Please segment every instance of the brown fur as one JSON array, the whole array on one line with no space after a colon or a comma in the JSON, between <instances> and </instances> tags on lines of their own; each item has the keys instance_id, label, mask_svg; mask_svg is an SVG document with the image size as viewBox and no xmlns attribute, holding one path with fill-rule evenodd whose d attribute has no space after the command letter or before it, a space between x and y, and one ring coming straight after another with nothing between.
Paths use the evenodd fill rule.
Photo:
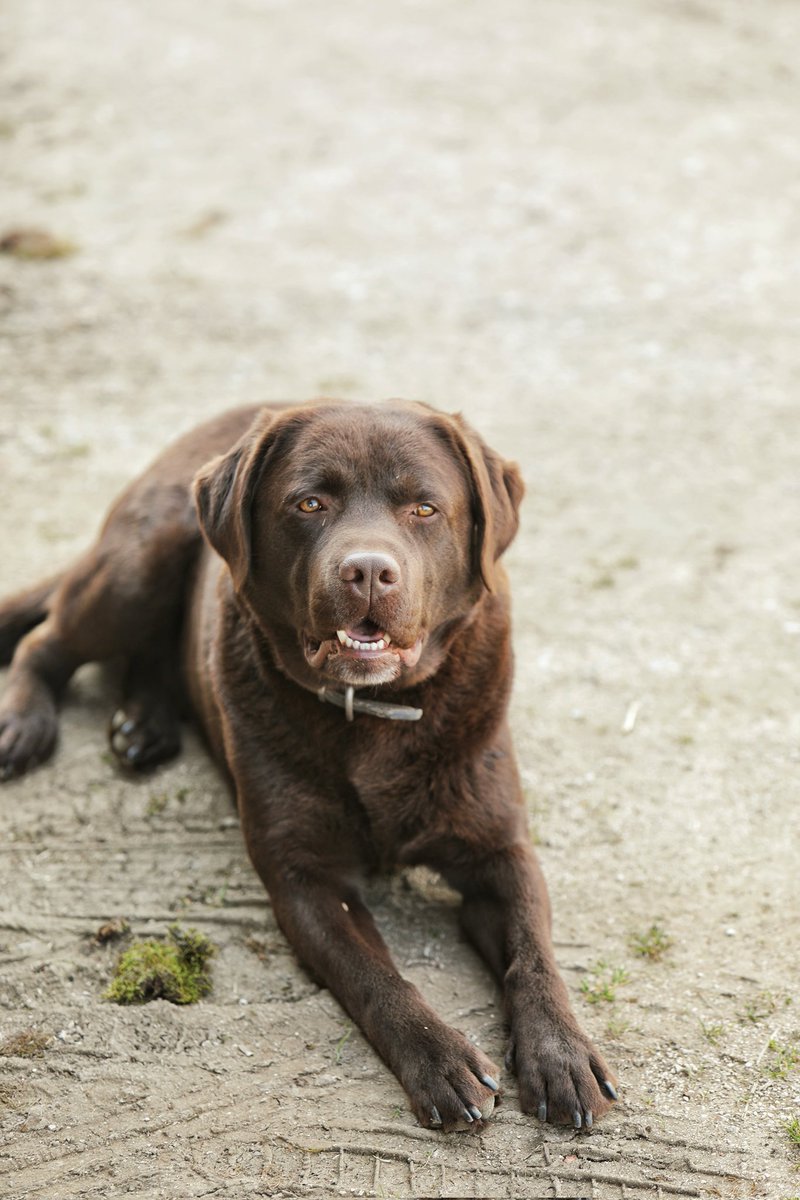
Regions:
<instances>
[{"instance_id":1,"label":"brown fur","mask_svg":"<svg viewBox=\"0 0 800 1200\"><path fill-rule=\"evenodd\" d=\"M496 1094L497 1067L460 1033L446 1025L398 973L359 893L359 875L404 865L427 864L463 894L462 927L501 980L511 1037L508 1061L518 1074L522 1109L543 1119L589 1127L616 1096L608 1067L576 1023L553 958L547 891L530 843L506 716L512 673L508 587L499 559L516 532L522 481L464 422L419 405L318 405L233 411L193 431L169 448L115 503L93 550L60 578L0 605L0 649L18 641L0 714L0 773L9 778L50 755L56 741L58 696L79 663L121 656L128 662L124 707L112 723L112 747L123 764L144 767L177 752L183 687L217 757L232 778L248 850L284 931L306 968L331 989L401 1081L419 1120L425 1125L480 1128ZM368 696L424 709L418 723L358 714L353 722L315 695L321 684L337 692L352 684ZM342 647L336 629L374 643L371 649Z\"/></svg>"}]
</instances>

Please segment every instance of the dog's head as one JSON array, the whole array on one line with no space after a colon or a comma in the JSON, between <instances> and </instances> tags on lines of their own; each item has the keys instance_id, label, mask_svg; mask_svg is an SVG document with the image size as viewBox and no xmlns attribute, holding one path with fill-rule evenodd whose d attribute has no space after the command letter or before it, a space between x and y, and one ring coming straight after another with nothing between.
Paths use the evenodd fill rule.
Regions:
<instances>
[{"instance_id":1,"label":"dog's head","mask_svg":"<svg viewBox=\"0 0 800 1200\"><path fill-rule=\"evenodd\" d=\"M484 590L497 586L497 560L515 535L523 486L517 467L500 459L460 417L443 415L423 405L396 402L375 406L326 403L289 409L277 414L265 410L233 450L207 465L195 480L195 498L201 526L210 545L226 560L236 593L260 626L282 670L307 687L330 681L360 687L394 683L405 687L433 674Z\"/></svg>"}]
</instances>

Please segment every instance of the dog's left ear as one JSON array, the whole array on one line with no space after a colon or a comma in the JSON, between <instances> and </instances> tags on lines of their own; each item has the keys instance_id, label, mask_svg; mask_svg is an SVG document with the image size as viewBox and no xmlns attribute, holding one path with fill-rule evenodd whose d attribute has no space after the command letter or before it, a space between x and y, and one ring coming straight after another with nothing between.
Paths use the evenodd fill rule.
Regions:
<instances>
[{"instance_id":1,"label":"dog's left ear","mask_svg":"<svg viewBox=\"0 0 800 1200\"><path fill-rule=\"evenodd\" d=\"M517 464L505 460L487 445L459 414L453 414L449 422L458 450L466 466L472 484L474 513L474 554L476 566L486 588L491 592L495 583L495 564L516 535L519 523L519 507L524 494L524 483Z\"/></svg>"}]
</instances>

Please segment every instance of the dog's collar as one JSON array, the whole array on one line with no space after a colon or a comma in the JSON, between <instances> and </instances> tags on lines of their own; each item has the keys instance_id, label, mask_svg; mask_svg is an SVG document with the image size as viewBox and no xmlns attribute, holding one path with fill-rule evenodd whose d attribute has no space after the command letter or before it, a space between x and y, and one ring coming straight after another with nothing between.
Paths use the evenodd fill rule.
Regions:
<instances>
[{"instance_id":1,"label":"dog's collar","mask_svg":"<svg viewBox=\"0 0 800 1200\"><path fill-rule=\"evenodd\" d=\"M423 715L423 710L410 706L393 704L381 701L355 698L355 690L353 686L347 685L344 693L330 690L324 686L318 689L317 694L318 699L344 709L347 721L352 722L356 712L391 720L418 721Z\"/></svg>"}]
</instances>

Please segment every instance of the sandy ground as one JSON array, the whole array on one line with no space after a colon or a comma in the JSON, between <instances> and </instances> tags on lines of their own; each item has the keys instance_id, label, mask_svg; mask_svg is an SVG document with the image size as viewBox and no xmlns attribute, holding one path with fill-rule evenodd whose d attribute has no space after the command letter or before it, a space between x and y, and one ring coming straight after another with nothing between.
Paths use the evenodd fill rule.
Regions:
<instances>
[{"instance_id":1,"label":"sandy ground","mask_svg":"<svg viewBox=\"0 0 800 1200\"><path fill-rule=\"evenodd\" d=\"M582 1020L619 1071L622 1104L589 1138L521 1118L510 1078L503 1108L482 1137L442 1136L417 1128L399 1087L332 1000L295 966L248 861L225 789L191 733L182 759L141 783L115 775L104 742L114 686L93 667L80 672L65 707L62 742L53 764L2 790L0 1040L31 1029L49 1037L41 1057L0 1056L0 1190L5 1198L273 1196L790 1197L800 1194L800 1153L784 1126L798 1115L800 1021L798 855L800 524L798 319L800 295L799 6L787 0L751 4L708 0L554 0L299 1L9 0L0 19L4 90L0 232L35 224L74 244L74 255L38 263L0 255L0 453L2 590L10 590L68 562L86 545L114 491L175 432L230 404L277 397L407 395L464 411L495 445L521 462L528 484L523 531L509 556L515 594L518 667L513 718L536 838L554 899L557 954ZM374 886L377 917L406 975L496 1060L505 1044L495 988L457 932L452 902L432 880L411 877ZM101 999L118 952L88 940L104 919L124 915L137 935L160 933L178 916L219 943L213 995L195 1007L116 1008ZM637 956L630 940L657 923L673 943L661 961ZM626 973L613 998L589 1003L613 970Z\"/></svg>"}]
</instances>

